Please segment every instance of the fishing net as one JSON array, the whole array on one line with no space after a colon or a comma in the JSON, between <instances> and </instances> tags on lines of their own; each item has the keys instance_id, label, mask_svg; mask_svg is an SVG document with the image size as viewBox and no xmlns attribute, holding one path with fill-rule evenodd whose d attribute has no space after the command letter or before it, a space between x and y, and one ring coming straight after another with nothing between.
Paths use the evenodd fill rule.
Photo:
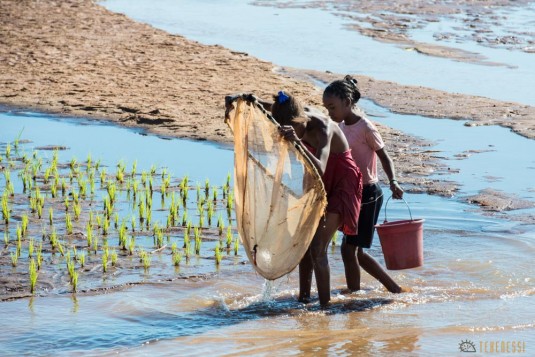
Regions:
<instances>
[{"instance_id":1,"label":"fishing net","mask_svg":"<svg viewBox=\"0 0 535 357\"><path fill-rule=\"evenodd\" d=\"M243 95L235 100L231 109L226 113L226 121L234 136L234 197L238 231L249 260L260 275L269 280L274 280L292 271L299 263L309 246L327 204L325 192L321 178L315 168L303 152L304 148L299 144L294 144L284 139L278 131L279 125L251 95Z\"/></svg>"}]
</instances>

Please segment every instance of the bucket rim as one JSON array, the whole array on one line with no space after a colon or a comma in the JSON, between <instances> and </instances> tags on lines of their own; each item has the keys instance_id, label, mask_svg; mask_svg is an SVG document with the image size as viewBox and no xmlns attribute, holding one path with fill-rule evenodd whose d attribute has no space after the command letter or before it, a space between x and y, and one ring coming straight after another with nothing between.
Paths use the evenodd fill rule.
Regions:
<instances>
[{"instance_id":1,"label":"bucket rim","mask_svg":"<svg viewBox=\"0 0 535 357\"><path fill-rule=\"evenodd\" d=\"M398 225L415 224L419 224L425 222L425 219L421 218L419 219L400 220L396 221L384 221L383 223L374 225L375 228L392 227Z\"/></svg>"}]
</instances>

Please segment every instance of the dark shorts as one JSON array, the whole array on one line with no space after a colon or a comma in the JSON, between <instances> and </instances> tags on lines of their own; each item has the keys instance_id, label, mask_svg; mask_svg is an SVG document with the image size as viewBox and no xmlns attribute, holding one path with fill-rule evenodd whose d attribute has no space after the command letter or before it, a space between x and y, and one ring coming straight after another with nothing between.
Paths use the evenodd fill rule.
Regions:
<instances>
[{"instance_id":1,"label":"dark shorts","mask_svg":"<svg viewBox=\"0 0 535 357\"><path fill-rule=\"evenodd\" d=\"M381 188L378 183L364 186L363 189L362 200L358 224L358 235L344 235L344 239L345 243L364 248L370 248L372 244L375 228L383 201L383 193Z\"/></svg>"}]
</instances>

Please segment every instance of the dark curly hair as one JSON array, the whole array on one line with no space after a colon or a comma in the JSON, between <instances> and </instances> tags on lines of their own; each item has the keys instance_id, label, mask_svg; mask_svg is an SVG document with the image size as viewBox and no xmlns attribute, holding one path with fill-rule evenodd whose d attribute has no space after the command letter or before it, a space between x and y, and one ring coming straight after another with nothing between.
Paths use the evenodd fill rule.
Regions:
<instances>
[{"instance_id":1,"label":"dark curly hair","mask_svg":"<svg viewBox=\"0 0 535 357\"><path fill-rule=\"evenodd\" d=\"M305 116L303 107L301 103L293 96L288 94L281 91L276 95L273 96L274 103L272 104L271 111L272 115L277 122L282 125L291 125L293 120L297 118Z\"/></svg>"},{"instance_id":2,"label":"dark curly hair","mask_svg":"<svg viewBox=\"0 0 535 357\"><path fill-rule=\"evenodd\" d=\"M350 75L346 75L343 80L337 80L330 83L325 89L322 95L333 95L341 99L349 99L352 105L353 104L357 103L361 96L357 80Z\"/></svg>"}]
</instances>

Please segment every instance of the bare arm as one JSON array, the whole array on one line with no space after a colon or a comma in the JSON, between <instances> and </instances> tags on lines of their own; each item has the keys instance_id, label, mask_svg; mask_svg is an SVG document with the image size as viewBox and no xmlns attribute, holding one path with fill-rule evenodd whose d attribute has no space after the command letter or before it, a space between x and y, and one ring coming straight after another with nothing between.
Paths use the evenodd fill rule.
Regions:
<instances>
[{"instance_id":1,"label":"bare arm","mask_svg":"<svg viewBox=\"0 0 535 357\"><path fill-rule=\"evenodd\" d=\"M399 185L396 179L395 168L392 160L384 148L383 148L376 151L377 155L381 162L383 168L389 180L393 198L398 199L402 199L404 191Z\"/></svg>"},{"instance_id":2,"label":"bare arm","mask_svg":"<svg viewBox=\"0 0 535 357\"><path fill-rule=\"evenodd\" d=\"M329 125L321 122L320 127L315 127L313 134L309 134L311 139L316 143L317 147L314 155L309 151L306 146L304 152L318 171L321 176L324 175L331 147L331 141L333 134L333 132ZM293 127L291 126L282 126L280 129L282 135L288 140L294 142L300 142L301 140L297 136Z\"/></svg>"}]
</instances>

